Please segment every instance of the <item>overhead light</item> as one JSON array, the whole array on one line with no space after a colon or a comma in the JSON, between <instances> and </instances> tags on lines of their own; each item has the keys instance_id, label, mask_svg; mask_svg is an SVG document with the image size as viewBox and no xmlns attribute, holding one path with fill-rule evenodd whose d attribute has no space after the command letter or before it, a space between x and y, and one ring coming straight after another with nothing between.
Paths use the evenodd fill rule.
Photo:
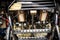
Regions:
<instances>
[{"instance_id":1,"label":"overhead light","mask_svg":"<svg viewBox=\"0 0 60 40\"><path fill-rule=\"evenodd\" d=\"M30 10L30 12L33 16L34 15L38 12L35 10Z\"/></svg>"},{"instance_id":2,"label":"overhead light","mask_svg":"<svg viewBox=\"0 0 60 40\"><path fill-rule=\"evenodd\" d=\"M22 6L21 2L16 2L18 3L15 3L11 6L9 10L20 10Z\"/></svg>"}]
</instances>

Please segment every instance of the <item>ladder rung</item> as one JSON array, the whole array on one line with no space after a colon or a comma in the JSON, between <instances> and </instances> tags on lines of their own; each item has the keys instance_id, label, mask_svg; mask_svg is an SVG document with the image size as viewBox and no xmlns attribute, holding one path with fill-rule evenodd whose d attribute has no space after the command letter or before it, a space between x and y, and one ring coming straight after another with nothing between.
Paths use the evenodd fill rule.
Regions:
<instances>
[{"instance_id":1,"label":"ladder rung","mask_svg":"<svg viewBox=\"0 0 60 40\"><path fill-rule=\"evenodd\" d=\"M34 10L32 9L36 10L40 10L44 9L49 10L50 9L54 9L54 7L48 8L50 7L42 7L38 8L23 8L20 10Z\"/></svg>"},{"instance_id":2,"label":"ladder rung","mask_svg":"<svg viewBox=\"0 0 60 40\"><path fill-rule=\"evenodd\" d=\"M34 1L34 2L37 2L37 1L39 2L39 1L51 1L51 0L17 0L19 2L20 1L20 2L29 2L29 1ZM53 1L53 0L52 1Z\"/></svg>"},{"instance_id":3,"label":"ladder rung","mask_svg":"<svg viewBox=\"0 0 60 40\"><path fill-rule=\"evenodd\" d=\"M48 5L50 4L46 5L22 5L22 7L43 7L46 6L44 7L49 6L55 6L52 4Z\"/></svg>"},{"instance_id":4,"label":"ladder rung","mask_svg":"<svg viewBox=\"0 0 60 40\"><path fill-rule=\"evenodd\" d=\"M21 2L19 3L26 4L37 4L35 3L40 4L41 4L50 3L48 4L52 3L53 5L53 2Z\"/></svg>"}]
</instances>

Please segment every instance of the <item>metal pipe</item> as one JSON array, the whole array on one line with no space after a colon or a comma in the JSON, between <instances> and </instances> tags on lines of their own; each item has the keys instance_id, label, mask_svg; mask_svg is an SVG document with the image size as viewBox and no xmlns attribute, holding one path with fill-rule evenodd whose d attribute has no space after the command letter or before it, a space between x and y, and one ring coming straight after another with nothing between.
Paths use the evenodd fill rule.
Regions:
<instances>
[{"instance_id":1,"label":"metal pipe","mask_svg":"<svg viewBox=\"0 0 60 40\"><path fill-rule=\"evenodd\" d=\"M34 27L34 15L32 15L32 30Z\"/></svg>"},{"instance_id":2,"label":"metal pipe","mask_svg":"<svg viewBox=\"0 0 60 40\"><path fill-rule=\"evenodd\" d=\"M10 40L11 29L12 25L11 18L9 15L8 20L9 18L9 24L7 28L7 35L6 33L7 39L5 40Z\"/></svg>"},{"instance_id":3,"label":"metal pipe","mask_svg":"<svg viewBox=\"0 0 60 40\"><path fill-rule=\"evenodd\" d=\"M7 29L6 38L7 36L6 40L10 40L10 24L7 28Z\"/></svg>"},{"instance_id":4,"label":"metal pipe","mask_svg":"<svg viewBox=\"0 0 60 40\"><path fill-rule=\"evenodd\" d=\"M58 36L59 38L59 31L58 20L58 14L55 14L55 18L56 16L55 20L55 24Z\"/></svg>"}]
</instances>

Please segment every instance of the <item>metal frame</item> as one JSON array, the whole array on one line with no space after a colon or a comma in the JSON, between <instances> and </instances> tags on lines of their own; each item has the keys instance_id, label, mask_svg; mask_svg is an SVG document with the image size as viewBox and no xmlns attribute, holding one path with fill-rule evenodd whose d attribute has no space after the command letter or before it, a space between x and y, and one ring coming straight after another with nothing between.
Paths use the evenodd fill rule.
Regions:
<instances>
[{"instance_id":1,"label":"metal frame","mask_svg":"<svg viewBox=\"0 0 60 40\"><path fill-rule=\"evenodd\" d=\"M51 6L51 5L34 5L34 4L39 4L39 3L46 3L46 2L39 2L39 3L35 3L35 2L21 2L23 5L21 10L32 10L35 9L35 10L42 10L43 9L49 10L49 9L55 9L55 27L53 28L53 30L56 28L57 32L59 36L59 30L58 30L58 25L57 25L57 22L58 22L58 13L56 13L56 9L55 8L56 8L56 3L55 0L54 0L55 6L52 5L53 7L48 7ZM9 25L7 29L7 40L10 40L9 36L10 37L11 26L12 27L11 17L10 16L8 16L8 19L9 19ZM15 0L9 5L9 7L8 7L8 11L9 9L17 1ZM23 32L26 31L27 32L30 31L31 32L31 30L21 30L21 31L19 31L21 33L21 31ZM24 7L28 6L28 7L31 6L32 8L24 8ZM36 6L36 8L33 8L34 6ZM38 31L38 32L41 32L41 30ZM47 2L47 3L51 3L51 2ZM29 3L29 5L26 4ZM32 32L34 32L33 30ZM33 4L31 5L31 4ZM37 31L35 30L37 32ZM31 0L30 0L31 1ZM35 0L36 1L36 0ZM39 0L38 0L39 1ZM32 7L33 6L33 7ZM54 33L53 34L54 34Z\"/></svg>"}]
</instances>

